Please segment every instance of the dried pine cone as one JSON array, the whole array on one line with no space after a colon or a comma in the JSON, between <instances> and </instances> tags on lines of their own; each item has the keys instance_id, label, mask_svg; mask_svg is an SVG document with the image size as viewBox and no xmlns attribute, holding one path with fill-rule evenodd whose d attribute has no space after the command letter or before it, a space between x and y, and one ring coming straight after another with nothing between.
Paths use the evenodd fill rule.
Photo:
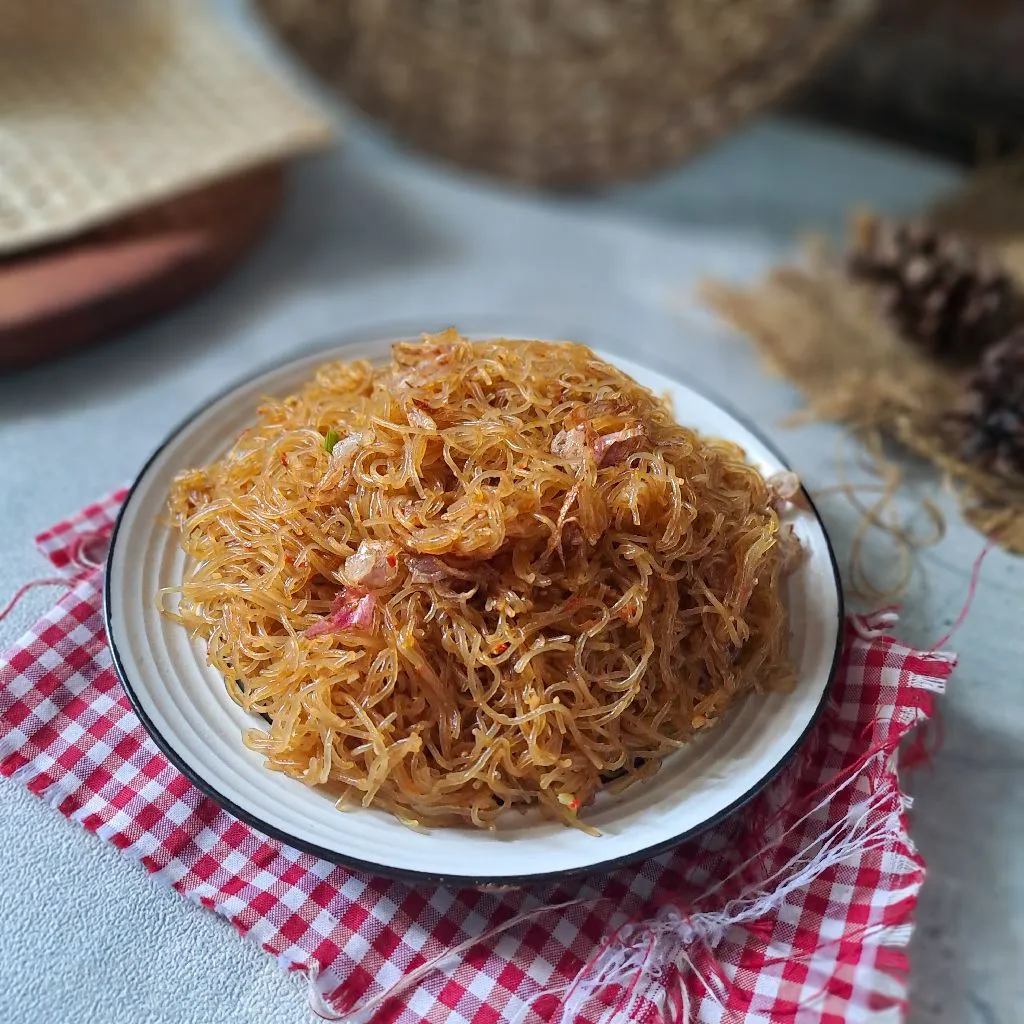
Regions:
<instances>
[{"instance_id":1,"label":"dried pine cone","mask_svg":"<svg viewBox=\"0 0 1024 1024\"><path fill-rule=\"evenodd\" d=\"M992 256L958 236L939 232L925 224L888 222L866 217L859 224L847 258L848 272L856 279L869 283L878 290L886 316L900 335L940 358L960 362L974 362L987 346L999 340L1024 319L1024 304L1012 278Z\"/></svg>"},{"instance_id":2,"label":"dried pine cone","mask_svg":"<svg viewBox=\"0 0 1024 1024\"><path fill-rule=\"evenodd\" d=\"M987 350L978 368L967 382L956 422L962 439L961 454L967 460L1006 478L1024 480L1024 327L1020 327L1004 339Z\"/></svg>"}]
</instances>

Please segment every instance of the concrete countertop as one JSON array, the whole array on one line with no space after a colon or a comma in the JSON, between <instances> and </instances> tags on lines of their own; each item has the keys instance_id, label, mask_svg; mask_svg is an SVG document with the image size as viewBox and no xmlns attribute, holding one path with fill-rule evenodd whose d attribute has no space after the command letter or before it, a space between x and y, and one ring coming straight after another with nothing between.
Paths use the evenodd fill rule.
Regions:
<instances>
[{"instance_id":1,"label":"concrete countertop","mask_svg":"<svg viewBox=\"0 0 1024 1024\"><path fill-rule=\"evenodd\" d=\"M748 279L792 250L800 233L811 227L837 233L850 206L863 200L892 213L913 211L958 181L955 170L888 148L790 122L762 120L678 173L592 197L552 198L504 188L410 156L359 123L350 129L344 145L294 171L284 212L258 252L225 285L187 309L80 357L0 380L0 455L5 475L0 497L0 601L47 568L30 543L35 533L132 477L163 436L192 409L234 380L315 340L386 322L511 326L630 351L632 358L680 368L729 397L785 451L813 491L835 482L839 430L830 424L786 430L780 420L800 404L792 388L763 372L748 346L705 315L691 295L695 282L708 273ZM301 979L280 974L274 962L225 923L158 887L138 868L8 780L0 785L0 1019L7 1023L94 1021L109 1024L304 1024L311 1019ZM972 614L948 646L962 657L942 709L947 739L933 769L915 776L914 834L931 868L914 941L912 1024L1017 1024L1024 1003L1024 743L1024 581L1013 559L997 549L986 560ZM947 630L962 605L981 541L944 498L949 527L945 540L920 556L897 634L926 648ZM0 646L6 646L55 600L55 591L34 591L0 627ZM822 501L822 511L843 563L858 516L841 498ZM875 538L869 558L881 572L890 553L884 540Z\"/></svg>"}]
</instances>

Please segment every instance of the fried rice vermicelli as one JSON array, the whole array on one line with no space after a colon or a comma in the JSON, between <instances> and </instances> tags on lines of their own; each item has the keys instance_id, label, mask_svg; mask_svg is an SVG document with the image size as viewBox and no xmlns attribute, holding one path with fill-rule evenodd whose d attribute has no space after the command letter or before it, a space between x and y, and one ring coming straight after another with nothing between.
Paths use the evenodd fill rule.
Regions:
<instances>
[{"instance_id":1,"label":"fried rice vermicelli","mask_svg":"<svg viewBox=\"0 0 1024 1024\"><path fill-rule=\"evenodd\" d=\"M291 398L268 400L223 460L178 476L169 503L189 563L169 613L202 639L236 702L271 722L244 737L273 769L334 793L340 802L384 807L409 825L493 824L507 809L539 806L546 815L576 825L602 785L625 786L658 770L661 759L720 718L741 696L791 684L781 580L795 549L778 516L779 491L746 462L740 447L677 425L665 403L580 345L506 341L471 342L450 331L394 346L390 365L332 362Z\"/></svg>"}]
</instances>

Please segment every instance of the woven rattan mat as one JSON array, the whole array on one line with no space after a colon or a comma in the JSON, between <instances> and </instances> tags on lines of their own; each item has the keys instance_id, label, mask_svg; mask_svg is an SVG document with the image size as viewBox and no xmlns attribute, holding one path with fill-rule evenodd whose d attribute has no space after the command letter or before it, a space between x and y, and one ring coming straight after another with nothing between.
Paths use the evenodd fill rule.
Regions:
<instances>
[{"instance_id":1,"label":"woven rattan mat","mask_svg":"<svg viewBox=\"0 0 1024 1024\"><path fill-rule=\"evenodd\" d=\"M245 169L325 145L332 137L332 125L316 108L263 67L198 0L66 0L45 4L34 0L0 0L0 254L66 238L125 214Z\"/></svg>"}]
</instances>

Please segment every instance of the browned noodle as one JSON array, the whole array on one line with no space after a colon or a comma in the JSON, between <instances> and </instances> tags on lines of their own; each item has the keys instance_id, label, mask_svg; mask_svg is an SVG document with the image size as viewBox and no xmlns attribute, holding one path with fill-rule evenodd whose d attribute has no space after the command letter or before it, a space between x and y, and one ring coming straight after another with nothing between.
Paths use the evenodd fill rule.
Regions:
<instances>
[{"instance_id":1,"label":"browned noodle","mask_svg":"<svg viewBox=\"0 0 1024 1024\"><path fill-rule=\"evenodd\" d=\"M619 787L653 773L663 757L716 720L744 693L786 687L792 680L779 582L788 556L772 489L732 442L704 437L675 423L663 402L580 345L533 342L470 342L451 332L395 346L388 366L359 362L326 364L295 396L269 401L222 461L178 476L169 502L189 562L173 616L207 643L208 655L242 708L270 717L270 730L250 730L245 740L273 769L388 810L409 824L492 823L508 808L539 805L546 814L575 825L603 782L616 775Z\"/></svg>"}]
</instances>

